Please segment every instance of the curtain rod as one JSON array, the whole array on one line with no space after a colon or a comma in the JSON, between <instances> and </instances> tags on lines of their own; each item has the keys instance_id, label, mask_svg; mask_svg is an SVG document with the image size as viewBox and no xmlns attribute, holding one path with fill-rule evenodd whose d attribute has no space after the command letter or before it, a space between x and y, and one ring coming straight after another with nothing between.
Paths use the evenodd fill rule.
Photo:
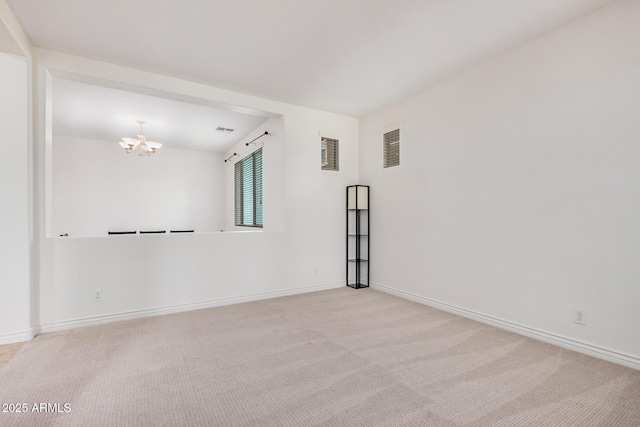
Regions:
<instances>
[{"instance_id":1,"label":"curtain rod","mask_svg":"<svg viewBox=\"0 0 640 427\"><path fill-rule=\"evenodd\" d=\"M239 156L237 155L239 154L234 152L230 157L224 160L225 163L229 161L229 160L235 156Z\"/></svg>"},{"instance_id":2,"label":"curtain rod","mask_svg":"<svg viewBox=\"0 0 640 427\"><path fill-rule=\"evenodd\" d=\"M271 134L267 131L265 131L264 134L261 135L255 138L251 141L245 144L247 146L248 146L258 139L266 135L270 135Z\"/></svg>"}]
</instances>

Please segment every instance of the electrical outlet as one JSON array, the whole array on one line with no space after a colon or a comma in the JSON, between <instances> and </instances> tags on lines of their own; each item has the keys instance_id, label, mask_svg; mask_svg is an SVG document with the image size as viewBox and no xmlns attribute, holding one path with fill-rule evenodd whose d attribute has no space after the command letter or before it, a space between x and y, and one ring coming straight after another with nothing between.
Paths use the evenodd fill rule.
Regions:
<instances>
[{"instance_id":1,"label":"electrical outlet","mask_svg":"<svg viewBox=\"0 0 640 427\"><path fill-rule=\"evenodd\" d=\"M587 309L577 308L574 307L574 315L573 317L574 323L581 325L587 325Z\"/></svg>"},{"instance_id":2,"label":"electrical outlet","mask_svg":"<svg viewBox=\"0 0 640 427\"><path fill-rule=\"evenodd\" d=\"M103 298L103 291L101 290L96 290L94 293L94 302L102 302Z\"/></svg>"}]
</instances>

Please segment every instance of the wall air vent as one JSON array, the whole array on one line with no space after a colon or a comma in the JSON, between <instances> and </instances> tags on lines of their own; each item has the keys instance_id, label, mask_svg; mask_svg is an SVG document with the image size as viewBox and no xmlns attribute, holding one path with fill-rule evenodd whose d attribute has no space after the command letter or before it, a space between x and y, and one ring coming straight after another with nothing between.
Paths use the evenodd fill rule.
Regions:
<instances>
[{"instance_id":1,"label":"wall air vent","mask_svg":"<svg viewBox=\"0 0 640 427\"><path fill-rule=\"evenodd\" d=\"M322 137L321 140L321 170L326 170L339 171L339 140L335 139Z\"/></svg>"},{"instance_id":2,"label":"wall air vent","mask_svg":"<svg viewBox=\"0 0 640 427\"><path fill-rule=\"evenodd\" d=\"M399 166L400 160L400 128L398 127L394 129L383 134L383 167L386 168L390 167Z\"/></svg>"},{"instance_id":3,"label":"wall air vent","mask_svg":"<svg viewBox=\"0 0 640 427\"><path fill-rule=\"evenodd\" d=\"M222 127L218 127L217 126L216 131L223 132L233 132L234 130L234 129Z\"/></svg>"}]
</instances>

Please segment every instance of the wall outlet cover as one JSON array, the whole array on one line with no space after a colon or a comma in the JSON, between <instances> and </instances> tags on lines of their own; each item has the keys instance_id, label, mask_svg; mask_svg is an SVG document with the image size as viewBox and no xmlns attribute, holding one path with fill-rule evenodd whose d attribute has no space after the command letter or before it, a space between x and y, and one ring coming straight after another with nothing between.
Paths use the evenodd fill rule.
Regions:
<instances>
[{"instance_id":1,"label":"wall outlet cover","mask_svg":"<svg viewBox=\"0 0 640 427\"><path fill-rule=\"evenodd\" d=\"M587 325L587 310L582 308L574 308L573 317L574 324L575 323L581 325Z\"/></svg>"}]
</instances>

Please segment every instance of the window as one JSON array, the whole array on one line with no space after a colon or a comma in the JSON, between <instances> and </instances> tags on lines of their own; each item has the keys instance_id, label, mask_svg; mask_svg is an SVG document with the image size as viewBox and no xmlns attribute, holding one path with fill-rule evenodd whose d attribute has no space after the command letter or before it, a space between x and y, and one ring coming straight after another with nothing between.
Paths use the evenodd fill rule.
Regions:
<instances>
[{"instance_id":1,"label":"window","mask_svg":"<svg viewBox=\"0 0 640 427\"><path fill-rule=\"evenodd\" d=\"M400 143L400 127L390 131L383 134L383 162L384 168L392 167L399 165L400 149L399 147Z\"/></svg>"},{"instance_id":2,"label":"window","mask_svg":"<svg viewBox=\"0 0 640 427\"><path fill-rule=\"evenodd\" d=\"M235 225L240 226L263 227L263 205L262 201L263 195L262 170L262 148L261 148L239 161L235 165Z\"/></svg>"},{"instance_id":3,"label":"window","mask_svg":"<svg viewBox=\"0 0 640 427\"><path fill-rule=\"evenodd\" d=\"M322 137L321 142L321 170L328 170L339 171L339 141L336 139Z\"/></svg>"}]
</instances>

